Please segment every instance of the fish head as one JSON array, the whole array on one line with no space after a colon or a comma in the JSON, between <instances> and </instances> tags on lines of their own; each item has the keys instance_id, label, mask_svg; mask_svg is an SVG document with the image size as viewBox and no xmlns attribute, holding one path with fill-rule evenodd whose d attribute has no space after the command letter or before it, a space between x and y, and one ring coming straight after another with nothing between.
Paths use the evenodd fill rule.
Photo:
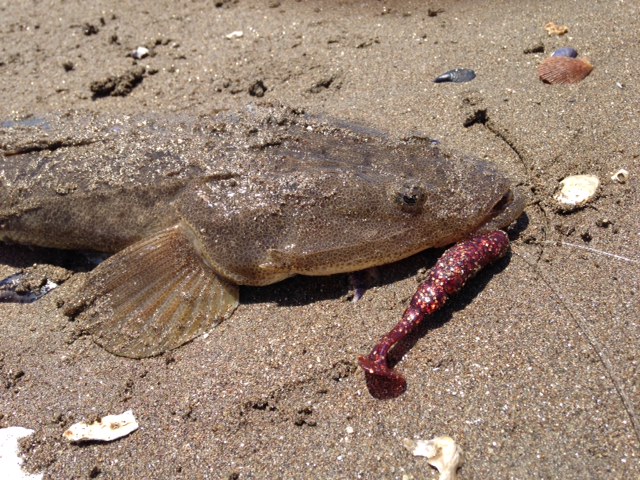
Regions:
<instances>
[{"instance_id":1,"label":"fish head","mask_svg":"<svg viewBox=\"0 0 640 480\"><path fill-rule=\"evenodd\" d=\"M439 247L454 243L470 235L505 228L519 217L525 207L525 196L521 189L515 187L511 179L496 167L494 163L468 156L451 153L444 154L437 149L427 153L408 149L405 155L397 155L392 177L387 179L386 198L381 195L376 197L386 200L379 205L378 215L386 217L390 224L396 223L398 229L406 231L409 239L408 250Z\"/></svg>"},{"instance_id":2,"label":"fish head","mask_svg":"<svg viewBox=\"0 0 640 480\"><path fill-rule=\"evenodd\" d=\"M321 210L315 215L318 220L307 226L306 231L322 232L311 236L317 243L321 237L324 244L323 255L340 257L331 268L341 265L343 270L353 270L398 261L425 249L453 244L473 234L504 228L518 218L524 209L525 197L519 189L513 187L511 180L492 163L463 155L442 154L438 148L409 145L400 145L391 152L391 156L367 156L371 161L366 166L345 171L326 183L324 191L333 193L330 203L325 201ZM322 273L335 273L330 269Z\"/></svg>"}]
</instances>

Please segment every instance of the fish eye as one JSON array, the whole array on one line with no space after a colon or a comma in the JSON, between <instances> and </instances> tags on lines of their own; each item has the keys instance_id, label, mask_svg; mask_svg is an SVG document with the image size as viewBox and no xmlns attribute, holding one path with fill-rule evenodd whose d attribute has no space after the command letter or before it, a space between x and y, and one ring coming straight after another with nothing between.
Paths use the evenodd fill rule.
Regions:
<instances>
[{"instance_id":1,"label":"fish eye","mask_svg":"<svg viewBox=\"0 0 640 480\"><path fill-rule=\"evenodd\" d=\"M394 200L401 210L408 213L419 213L422 209L426 197L425 190L423 187L416 185L403 185L395 194Z\"/></svg>"}]
</instances>

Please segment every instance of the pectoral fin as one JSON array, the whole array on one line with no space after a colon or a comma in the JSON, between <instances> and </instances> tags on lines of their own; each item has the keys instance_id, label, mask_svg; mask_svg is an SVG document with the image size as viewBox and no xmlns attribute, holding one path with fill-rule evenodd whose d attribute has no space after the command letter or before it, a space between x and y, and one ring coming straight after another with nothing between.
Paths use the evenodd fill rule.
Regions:
<instances>
[{"instance_id":1,"label":"pectoral fin","mask_svg":"<svg viewBox=\"0 0 640 480\"><path fill-rule=\"evenodd\" d=\"M90 319L89 330L97 343L107 350L117 355L134 358L150 357L178 347L207 331L231 314L238 304L238 287L217 275L204 261L181 225L176 225L132 245L111 257L96 268L89 276L89 287L95 300L88 314Z\"/></svg>"}]
</instances>

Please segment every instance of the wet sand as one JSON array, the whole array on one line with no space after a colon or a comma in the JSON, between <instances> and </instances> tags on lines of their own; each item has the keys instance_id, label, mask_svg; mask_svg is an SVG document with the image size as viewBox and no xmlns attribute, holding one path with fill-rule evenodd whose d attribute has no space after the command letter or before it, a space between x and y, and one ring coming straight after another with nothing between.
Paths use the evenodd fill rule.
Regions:
<instances>
[{"instance_id":1,"label":"wet sand","mask_svg":"<svg viewBox=\"0 0 640 480\"><path fill-rule=\"evenodd\" d=\"M640 282L638 174L640 163L638 104L640 6L635 2L582 3L563 1L532 7L529 2L253 2L240 0L215 2L139 2L124 6L87 6L82 2L0 3L0 119L80 109L124 115L146 112L206 113L259 101L278 102L310 112L356 121L400 136L423 131L444 145L496 162L530 193L526 215L512 232L512 256L481 275L422 331L397 366L407 377L408 391L396 400L372 399L356 361L399 319L419 280L441 252L429 252L381 269L379 282L357 303L351 302L348 276L291 279L268 288L242 288L239 310L210 334L157 359L131 360L110 355L77 330L58 305L79 294L83 273L74 273L66 283L34 304L0 304L0 427L21 426L36 430L22 445L27 469L53 479L88 478L436 478L425 459L410 456L401 439L451 435L466 451L461 478L640 478L640 429L635 412L640 411L640 313L637 299ZM107 444L69 444L61 435L71 423L132 409L142 427L126 438ZM537 80L537 65L555 49L570 45L595 64L592 74L576 86L549 86ZM600 177L599 197L585 208L569 214L558 211L553 196L561 178L583 172ZM36 263L36 271L66 277L52 266L58 254L0 244L0 279ZM433 78L457 66L475 69L478 78L465 84L434 84ZM568 34L550 38L543 27L550 21L569 26ZM152 54L138 61L128 56L137 46L147 46ZM609 180L620 167L631 172L625 185ZM236 30L244 32L239 38L225 38Z\"/></svg>"}]
</instances>

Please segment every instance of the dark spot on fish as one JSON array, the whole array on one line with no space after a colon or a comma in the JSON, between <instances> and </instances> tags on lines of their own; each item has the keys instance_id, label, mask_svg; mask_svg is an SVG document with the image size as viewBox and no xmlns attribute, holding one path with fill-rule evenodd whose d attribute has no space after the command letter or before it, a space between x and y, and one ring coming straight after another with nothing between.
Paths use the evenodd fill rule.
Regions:
<instances>
[{"instance_id":1,"label":"dark spot on fish","mask_svg":"<svg viewBox=\"0 0 640 480\"><path fill-rule=\"evenodd\" d=\"M170 151L157 150L155 151L145 152L145 157L152 161L156 161L169 159L174 160L180 160L180 156Z\"/></svg>"},{"instance_id":2,"label":"dark spot on fish","mask_svg":"<svg viewBox=\"0 0 640 480\"><path fill-rule=\"evenodd\" d=\"M463 83L468 82L474 79L476 75L474 71L470 69L461 68L457 68L446 72L435 79L433 83L442 83L446 82L459 83Z\"/></svg>"}]
</instances>

